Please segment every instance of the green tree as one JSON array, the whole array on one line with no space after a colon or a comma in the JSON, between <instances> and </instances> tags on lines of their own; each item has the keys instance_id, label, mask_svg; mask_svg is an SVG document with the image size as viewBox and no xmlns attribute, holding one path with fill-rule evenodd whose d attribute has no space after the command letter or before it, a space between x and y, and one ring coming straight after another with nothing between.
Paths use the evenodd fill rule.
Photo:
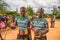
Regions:
<instances>
[{"instance_id":1,"label":"green tree","mask_svg":"<svg viewBox=\"0 0 60 40\"><path fill-rule=\"evenodd\" d=\"M58 19L60 19L60 12L57 12L56 17Z\"/></svg>"},{"instance_id":2,"label":"green tree","mask_svg":"<svg viewBox=\"0 0 60 40\"><path fill-rule=\"evenodd\" d=\"M6 4L4 0L0 0L0 14L5 14L6 11L6 7L8 6L7 2Z\"/></svg>"},{"instance_id":3,"label":"green tree","mask_svg":"<svg viewBox=\"0 0 60 40\"><path fill-rule=\"evenodd\" d=\"M29 7L26 8L26 11L27 15L33 16L35 13L33 12L33 8L29 6Z\"/></svg>"},{"instance_id":4,"label":"green tree","mask_svg":"<svg viewBox=\"0 0 60 40\"><path fill-rule=\"evenodd\" d=\"M49 14L44 14L44 17L47 18L48 17L49 18L53 15Z\"/></svg>"},{"instance_id":5,"label":"green tree","mask_svg":"<svg viewBox=\"0 0 60 40\"><path fill-rule=\"evenodd\" d=\"M19 14L15 11L8 11L7 10L6 15L17 16Z\"/></svg>"},{"instance_id":6,"label":"green tree","mask_svg":"<svg viewBox=\"0 0 60 40\"><path fill-rule=\"evenodd\" d=\"M55 14L56 16L57 12L57 8L53 7L53 11L52 9L53 14Z\"/></svg>"}]
</instances>

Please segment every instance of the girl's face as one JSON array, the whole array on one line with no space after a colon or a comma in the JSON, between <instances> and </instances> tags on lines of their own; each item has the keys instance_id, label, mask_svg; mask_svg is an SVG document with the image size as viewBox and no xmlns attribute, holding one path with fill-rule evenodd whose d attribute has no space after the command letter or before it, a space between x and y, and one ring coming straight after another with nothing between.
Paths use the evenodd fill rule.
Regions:
<instances>
[{"instance_id":1,"label":"girl's face","mask_svg":"<svg viewBox=\"0 0 60 40\"><path fill-rule=\"evenodd\" d=\"M9 16L6 17L9 19Z\"/></svg>"},{"instance_id":2,"label":"girl's face","mask_svg":"<svg viewBox=\"0 0 60 40\"><path fill-rule=\"evenodd\" d=\"M38 10L37 15L38 17L42 17L43 13L42 14L41 10Z\"/></svg>"}]
</instances>

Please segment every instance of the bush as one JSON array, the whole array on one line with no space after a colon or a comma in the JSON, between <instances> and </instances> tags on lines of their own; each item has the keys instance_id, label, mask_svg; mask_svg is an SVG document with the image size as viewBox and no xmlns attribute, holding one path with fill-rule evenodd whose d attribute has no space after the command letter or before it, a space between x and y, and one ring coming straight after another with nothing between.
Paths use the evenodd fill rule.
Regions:
<instances>
[{"instance_id":1,"label":"bush","mask_svg":"<svg viewBox=\"0 0 60 40\"><path fill-rule=\"evenodd\" d=\"M60 19L60 13L59 11L56 15L56 18L59 19Z\"/></svg>"},{"instance_id":2,"label":"bush","mask_svg":"<svg viewBox=\"0 0 60 40\"><path fill-rule=\"evenodd\" d=\"M51 14L46 14L42 15L46 18L48 17L49 19L51 16Z\"/></svg>"}]
</instances>

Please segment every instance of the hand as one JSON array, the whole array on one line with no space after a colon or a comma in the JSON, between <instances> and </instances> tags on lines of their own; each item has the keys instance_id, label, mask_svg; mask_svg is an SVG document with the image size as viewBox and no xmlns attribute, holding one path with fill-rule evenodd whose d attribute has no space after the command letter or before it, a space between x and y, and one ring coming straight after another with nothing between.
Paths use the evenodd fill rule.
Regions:
<instances>
[{"instance_id":1,"label":"hand","mask_svg":"<svg viewBox=\"0 0 60 40\"><path fill-rule=\"evenodd\" d=\"M43 35L41 34L39 34L39 36L41 39Z\"/></svg>"},{"instance_id":2,"label":"hand","mask_svg":"<svg viewBox=\"0 0 60 40\"><path fill-rule=\"evenodd\" d=\"M34 33L37 34L39 30L38 29L34 29Z\"/></svg>"}]
</instances>

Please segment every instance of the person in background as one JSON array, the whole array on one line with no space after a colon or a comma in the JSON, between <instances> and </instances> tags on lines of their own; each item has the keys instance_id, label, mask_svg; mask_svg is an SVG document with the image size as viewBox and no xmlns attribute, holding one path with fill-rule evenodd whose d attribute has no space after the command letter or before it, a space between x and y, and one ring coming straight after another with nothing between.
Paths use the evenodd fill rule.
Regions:
<instances>
[{"instance_id":1,"label":"person in background","mask_svg":"<svg viewBox=\"0 0 60 40\"><path fill-rule=\"evenodd\" d=\"M0 36L1 40L3 40L2 35L1 36L2 30L1 32L2 28L4 32L6 25L5 27L5 23L4 20L5 22L4 18L1 18L0 23Z\"/></svg>"},{"instance_id":2,"label":"person in background","mask_svg":"<svg viewBox=\"0 0 60 40\"><path fill-rule=\"evenodd\" d=\"M36 39L43 40L47 40L46 36L46 32L47 33L49 29L48 28L48 24L47 20L43 18L43 12L45 12L41 9L38 9L37 14L38 17L35 17L30 24L31 24L31 27L30 27L33 32L34 30L34 38L31 40L38 40ZM33 36L33 35L32 34L32 36Z\"/></svg>"},{"instance_id":3,"label":"person in background","mask_svg":"<svg viewBox=\"0 0 60 40\"><path fill-rule=\"evenodd\" d=\"M7 27L9 27L8 29L12 28L10 26L11 22L11 20L10 16L7 16L7 20L8 18L7 23Z\"/></svg>"},{"instance_id":4,"label":"person in background","mask_svg":"<svg viewBox=\"0 0 60 40\"><path fill-rule=\"evenodd\" d=\"M53 12L51 19L51 28L54 28L55 24L55 20L56 18L54 13Z\"/></svg>"},{"instance_id":5,"label":"person in background","mask_svg":"<svg viewBox=\"0 0 60 40\"><path fill-rule=\"evenodd\" d=\"M3 18L5 19L6 29L7 27L7 22L8 20L7 15L4 15Z\"/></svg>"},{"instance_id":6,"label":"person in background","mask_svg":"<svg viewBox=\"0 0 60 40\"><path fill-rule=\"evenodd\" d=\"M6 25L5 27L5 19L3 17L0 21L0 28L5 29Z\"/></svg>"},{"instance_id":7,"label":"person in background","mask_svg":"<svg viewBox=\"0 0 60 40\"><path fill-rule=\"evenodd\" d=\"M10 25L11 29L15 29L16 28L15 23L15 17L12 17L11 20Z\"/></svg>"}]
</instances>

